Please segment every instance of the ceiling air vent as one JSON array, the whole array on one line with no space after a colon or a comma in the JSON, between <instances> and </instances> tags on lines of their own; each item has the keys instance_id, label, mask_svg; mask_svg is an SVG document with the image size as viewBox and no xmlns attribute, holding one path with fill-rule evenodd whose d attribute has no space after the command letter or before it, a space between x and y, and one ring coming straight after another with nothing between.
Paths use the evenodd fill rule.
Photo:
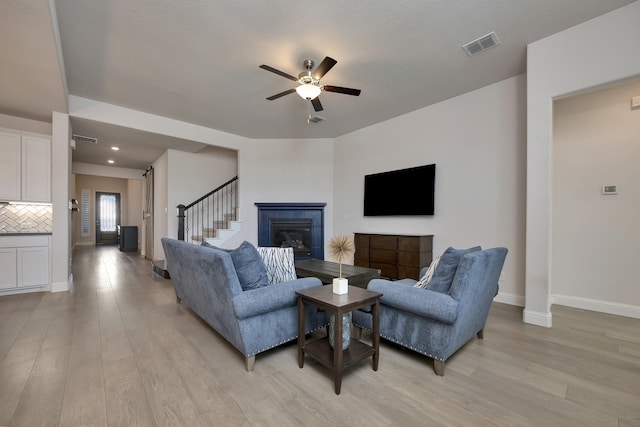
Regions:
<instances>
[{"instance_id":1,"label":"ceiling air vent","mask_svg":"<svg viewBox=\"0 0 640 427\"><path fill-rule=\"evenodd\" d=\"M90 137L74 134L73 133L72 138L75 142L80 142L92 144L97 144L97 138Z\"/></svg>"},{"instance_id":2,"label":"ceiling air vent","mask_svg":"<svg viewBox=\"0 0 640 427\"><path fill-rule=\"evenodd\" d=\"M494 31L488 34L470 42L462 46L462 47L466 52L469 56L473 56L482 52L488 49L496 46L500 44L500 41Z\"/></svg>"},{"instance_id":3,"label":"ceiling air vent","mask_svg":"<svg viewBox=\"0 0 640 427\"><path fill-rule=\"evenodd\" d=\"M318 123L326 120L326 118L319 116L315 115L313 116L309 116L307 122L309 123L307 124L314 123Z\"/></svg>"}]
</instances>

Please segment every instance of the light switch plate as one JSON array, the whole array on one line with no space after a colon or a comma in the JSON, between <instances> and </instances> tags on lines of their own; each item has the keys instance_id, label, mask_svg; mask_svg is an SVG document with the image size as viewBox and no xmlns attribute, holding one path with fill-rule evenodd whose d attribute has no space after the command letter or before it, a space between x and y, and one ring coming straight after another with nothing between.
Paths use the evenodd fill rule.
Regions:
<instances>
[{"instance_id":1,"label":"light switch plate","mask_svg":"<svg viewBox=\"0 0 640 427\"><path fill-rule=\"evenodd\" d=\"M602 188L602 194L605 195L612 195L617 194L617 185L604 185Z\"/></svg>"}]
</instances>

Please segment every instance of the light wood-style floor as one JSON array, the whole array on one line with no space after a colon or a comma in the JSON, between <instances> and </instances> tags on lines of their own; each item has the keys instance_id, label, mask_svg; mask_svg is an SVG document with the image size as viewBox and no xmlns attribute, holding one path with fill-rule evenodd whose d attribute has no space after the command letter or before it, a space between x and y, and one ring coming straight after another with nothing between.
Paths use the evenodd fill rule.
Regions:
<instances>
[{"instance_id":1,"label":"light wood-style floor","mask_svg":"<svg viewBox=\"0 0 640 427\"><path fill-rule=\"evenodd\" d=\"M346 372L339 397L334 394L331 374L325 368L307 358L304 369L298 369L295 342L256 356L255 371L246 373L242 356L184 306L176 304L170 281L153 274L150 263L136 254L119 252L115 247L80 247L74 251L74 291L69 293L39 293L0 297L0 426L255 426L360 426L640 426L640 320L564 308L553 308L554 328L548 329L522 324L520 308L495 303L482 341L473 339L447 363L445 377L435 376L430 359L382 342L379 371L373 372L369 360Z\"/></svg>"}]
</instances>

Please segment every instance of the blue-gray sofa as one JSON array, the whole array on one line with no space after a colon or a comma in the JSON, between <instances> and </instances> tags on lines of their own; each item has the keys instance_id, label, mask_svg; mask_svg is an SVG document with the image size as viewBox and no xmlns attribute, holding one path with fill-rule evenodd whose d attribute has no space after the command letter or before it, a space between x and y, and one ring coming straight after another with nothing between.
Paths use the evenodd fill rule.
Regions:
<instances>
[{"instance_id":1,"label":"blue-gray sofa","mask_svg":"<svg viewBox=\"0 0 640 427\"><path fill-rule=\"evenodd\" d=\"M247 371L253 371L256 354L296 339L298 335L297 298L294 291L322 285L319 279L315 278L296 279L281 283L244 290L238 276L251 280L263 273L255 273L255 267L265 268L259 265L262 261L245 257L240 260L233 258L231 252L211 247L205 247L168 238L161 238L166 258L167 267L178 301L184 303L243 354ZM308 332L326 325L326 314L311 306L307 306L305 324Z\"/></svg>"},{"instance_id":2,"label":"blue-gray sofa","mask_svg":"<svg viewBox=\"0 0 640 427\"><path fill-rule=\"evenodd\" d=\"M377 278L369 282L368 289L382 293L379 319L381 337L434 359L434 369L437 375L444 375L445 361L476 334L481 339L492 301L498 290L498 282L507 252L507 248L497 248L482 250L478 247L465 250L447 249L440 259L431 278L432 290L414 287L415 280L405 279L394 282ZM371 314L365 311L354 311L353 323L357 327L371 330Z\"/></svg>"}]
</instances>

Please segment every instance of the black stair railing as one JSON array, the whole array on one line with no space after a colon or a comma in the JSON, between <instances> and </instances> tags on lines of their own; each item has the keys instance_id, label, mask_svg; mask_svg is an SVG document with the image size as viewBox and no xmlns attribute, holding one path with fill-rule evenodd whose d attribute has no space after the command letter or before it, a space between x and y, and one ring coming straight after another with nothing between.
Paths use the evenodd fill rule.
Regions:
<instances>
[{"instance_id":1,"label":"black stair railing","mask_svg":"<svg viewBox=\"0 0 640 427\"><path fill-rule=\"evenodd\" d=\"M186 206L181 204L177 206L178 210L178 239L194 242L194 243L204 241L208 238L213 237L217 237L217 230L228 228L229 221L237 221L237 193L238 177L236 176L230 180Z\"/></svg>"}]
</instances>

